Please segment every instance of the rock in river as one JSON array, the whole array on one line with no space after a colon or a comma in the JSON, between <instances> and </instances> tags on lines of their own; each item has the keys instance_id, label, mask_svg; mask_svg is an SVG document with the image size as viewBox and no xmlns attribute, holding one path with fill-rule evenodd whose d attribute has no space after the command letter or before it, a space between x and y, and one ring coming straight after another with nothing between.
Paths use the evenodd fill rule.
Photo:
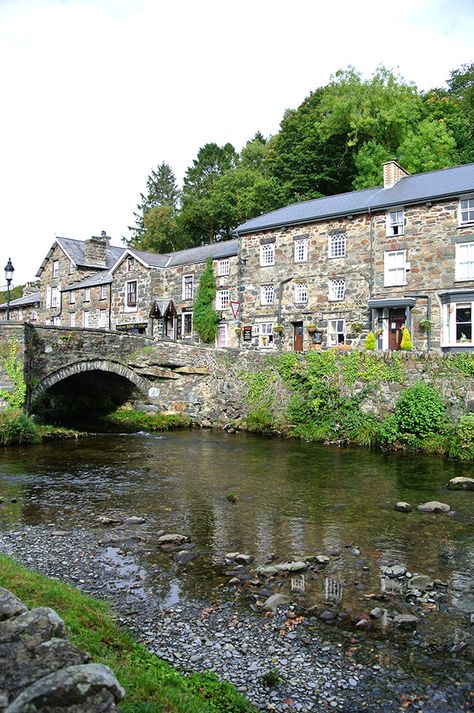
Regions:
<instances>
[{"instance_id":1,"label":"rock in river","mask_svg":"<svg viewBox=\"0 0 474 713\"><path fill-rule=\"evenodd\" d=\"M474 490L474 478L465 477L459 476L461 477L456 477L451 479L447 484L446 488L453 490Z\"/></svg>"},{"instance_id":2,"label":"rock in river","mask_svg":"<svg viewBox=\"0 0 474 713\"><path fill-rule=\"evenodd\" d=\"M413 508L412 508L411 504L408 503L404 501L400 501L395 504L394 509L395 510L401 512L407 513L411 512Z\"/></svg>"},{"instance_id":3,"label":"rock in river","mask_svg":"<svg viewBox=\"0 0 474 713\"><path fill-rule=\"evenodd\" d=\"M180 544L186 541L187 537L180 534L172 533L163 535L158 538L158 545L176 544Z\"/></svg>"},{"instance_id":4,"label":"rock in river","mask_svg":"<svg viewBox=\"0 0 474 713\"><path fill-rule=\"evenodd\" d=\"M290 602L290 598L288 596L280 594L274 594L267 598L267 599L264 603L264 610L271 611L275 612L278 608L287 604Z\"/></svg>"},{"instance_id":5,"label":"rock in river","mask_svg":"<svg viewBox=\"0 0 474 713\"><path fill-rule=\"evenodd\" d=\"M417 509L422 512L441 513L445 513L449 512L451 508L448 504L442 503L438 501L431 501L424 503L417 506Z\"/></svg>"},{"instance_id":6,"label":"rock in river","mask_svg":"<svg viewBox=\"0 0 474 713\"><path fill-rule=\"evenodd\" d=\"M399 614L394 617L393 621L396 626L401 629L415 629L418 623L418 619L416 616L409 614Z\"/></svg>"}]
</instances>

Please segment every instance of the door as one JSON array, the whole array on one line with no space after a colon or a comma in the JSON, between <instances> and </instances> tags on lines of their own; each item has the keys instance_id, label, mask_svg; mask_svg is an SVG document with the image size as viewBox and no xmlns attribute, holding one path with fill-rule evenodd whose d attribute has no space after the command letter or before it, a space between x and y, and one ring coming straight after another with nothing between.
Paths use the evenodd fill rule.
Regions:
<instances>
[{"instance_id":1,"label":"door","mask_svg":"<svg viewBox=\"0 0 474 713\"><path fill-rule=\"evenodd\" d=\"M294 351L301 352L303 351L303 322L293 322L294 330Z\"/></svg>"},{"instance_id":2,"label":"door","mask_svg":"<svg viewBox=\"0 0 474 713\"><path fill-rule=\"evenodd\" d=\"M223 347L227 346L227 325L225 324L219 324L218 327L217 342L217 346L219 347Z\"/></svg>"},{"instance_id":3,"label":"door","mask_svg":"<svg viewBox=\"0 0 474 713\"><path fill-rule=\"evenodd\" d=\"M406 319L405 310L404 308L397 309L389 309L389 350L392 351L399 350L403 333L403 328L405 325Z\"/></svg>"}]
</instances>

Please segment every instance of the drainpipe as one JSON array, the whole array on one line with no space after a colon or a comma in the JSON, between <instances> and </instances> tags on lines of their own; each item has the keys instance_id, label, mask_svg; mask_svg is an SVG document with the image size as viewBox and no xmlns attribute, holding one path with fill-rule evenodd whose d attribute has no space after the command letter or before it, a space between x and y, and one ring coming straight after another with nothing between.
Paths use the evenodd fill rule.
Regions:
<instances>
[{"instance_id":1,"label":"drainpipe","mask_svg":"<svg viewBox=\"0 0 474 713\"><path fill-rule=\"evenodd\" d=\"M294 277L290 277L280 281L278 291L278 302L277 323L281 325L282 313L282 302L283 286L287 283L291 281ZM278 350L282 352L282 334L279 334L278 345Z\"/></svg>"},{"instance_id":2,"label":"drainpipe","mask_svg":"<svg viewBox=\"0 0 474 713\"><path fill-rule=\"evenodd\" d=\"M371 214L370 207L368 207L368 213L370 220L370 229L369 233L370 237L370 244L369 248L370 258L369 277L368 281L369 295L369 301L373 295L375 268L375 258L374 254L375 238L375 231L374 216ZM375 309L370 309L370 319L369 323L371 332L373 331L375 326L374 324L375 320Z\"/></svg>"},{"instance_id":3,"label":"drainpipe","mask_svg":"<svg viewBox=\"0 0 474 713\"><path fill-rule=\"evenodd\" d=\"M410 294L406 294L407 297L411 297L425 299L427 300L427 318L431 323L431 296L427 294L414 293ZM431 329L427 334L427 351L430 352L431 350Z\"/></svg>"},{"instance_id":4,"label":"drainpipe","mask_svg":"<svg viewBox=\"0 0 474 713\"><path fill-rule=\"evenodd\" d=\"M108 312L109 332L112 328L112 283L109 283L109 299Z\"/></svg>"}]
</instances>

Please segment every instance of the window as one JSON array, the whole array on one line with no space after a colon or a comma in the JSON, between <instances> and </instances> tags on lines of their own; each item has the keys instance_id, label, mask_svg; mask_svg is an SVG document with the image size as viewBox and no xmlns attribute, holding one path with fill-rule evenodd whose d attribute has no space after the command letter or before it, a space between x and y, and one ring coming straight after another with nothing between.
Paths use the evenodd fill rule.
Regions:
<instances>
[{"instance_id":1,"label":"window","mask_svg":"<svg viewBox=\"0 0 474 713\"><path fill-rule=\"evenodd\" d=\"M89 302L90 300L91 295L90 288L85 288L84 290L83 301L85 302Z\"/></svg>"},{"instance_id":2,"label":"window","mask_svg":"<svg viewBox=\"0 0 474 713\"><path fill-rule=\"evenodd\" d=\"M473 322L473 307L472 303L467 303L465 304L458 304L454 305L455 323L455 339L456 343L463 344L463 343L470 344L472 343L473 329L472 320Z\"/></svg>"},{"instance_id":3,"label":"window","mask_svg":"<svg viewBox=\"0 0 474 713\"><path fill-rule=\"evenodd\" d=\"M61 322L60 321L60 317L58 316L54 316L53 319L53 325L56 326L60 326Z\"/></svg>"},{"instance_id":4,"label":"window","mask_svg":"<svg viewBox=\"0 0 474 713\"><path fill-rule=\"evenodd\" d=\"M328 346L334 346L346 343L345 342L345 321L340 319L328 320L328 325L327 340Z\"/></svg>"},{"instance_id":5,"label":"window","mask_svg":"<svg viewBox=\"0 0 474 713\"><path fill-rule=\"evenodd\" d=\"M100 298L101 300L105 300L107 297L107 287L106 285L102 285L100 288Z\"/></svg>"},{"instance_id":6,"label":"window","mask_svg":"<svg viewBox=\"0 0 474 713\"><path fill-rule=\"evenodd\" d=\"M132 257L128 257L127 260L127 272L131 272L133 270L134 264L134 258Z\"/></svg>"},{"instance_id":7,"label":"window","mask_svg":"<svg viewBox=\"0 0 474 713\"><path fill-rule=\"evenodd\" d=\"M135 308L137 305L137 281L133 280L126 283L126 307L131 308Z\"/></svg>"},{"instance_id":8,"label":"window","mask_svg":"<svg viewBox=\"0 0 474 713\"><path fill-rule=\"evenodd\" d=\"M308 239L296 239L294 243L294 262L306 262L308 259Z\"/></svg>"},{"instance_id":9,"label":"window","mask_svg":"<svg viewBox=\"0 0 474 713\"><path fill-rule=\"evenodd\" d=\"M305 304L308 300L308 296L307 283L296 283L294 287L294 300L296 304Z\"/></svg>"},{"instance_id":10,"label":"window","mask_svg":"<svg viewBox=\"0 0 474 713\"><path fill-rule=\"evenodd\" d=\"M75 293L72 289L69 293L69 304L75 304Z\"/></svg>"},{"instance_id":11,"label":"window","mask_svg":"<svg viewBox=\"0 0 474 713\"><path fill-rule=\"evenodd\" d=\"M263 323L259 325L259 346L263 348L267 348L272 347L274 344L273 323Z\"/></svg>"},{"instance_id":12,"label":"window","mask_svg":"<svg viewBox=\"0 0 474 713\"><path fill-rule=\"evenodd\" d=\"M269 305L274 303L274 288L273 284L261 285L261 305Z\"/></svg>"},{"instance_id":13,"label":"window","mask_svg":"<svg viewBox=\"0 0 474 713\"><path fill-rule=\"evenodd\" d=\"M69 259L68 268L68 274L71 275L74 271L74 263L70 260Z\"/></svg>"},{"instance_id":14,"label":"window","mask_svg":"<svg viewBox=\"0 0 474 713\"><path fill-rule=\"evenodd\" d=\"M52 287L51 292L51 307L55 308L59 306L59 289L56 287Z\"/></svg>"},{"instance_id":15,"label":"window","mask_svg":"<svg viewBox=\"0 0 474 713\"><path fill-rule=\"evenodd\" d=\"M218 276L225 276L229 275L230 271L230 260L228 259L220 259L222 260L218 260L218 270L217 272Z\"/></svg>"},{"instance_id":16,"label":"window","mask_svg":"<svg viewBox=\"0 0 474 713\"><path fill-rule=\"evenodd\" d=\"M182 279L182 300L192 300L194 295L194 275L184 275Z\"/></svg>"},{"instance_id":17,"label":"window","mask_svg":"<svg viewBox=\"0 0 474 713\"><path fill-rule=\"evenodd\" d=\"M75 327L76 325L76 315L73 311L69 316L69 323L70 327Z\"/></svg>"},{"instance_id":18,"label":"window","mask_svg":"<svg viewBox=\"0 0 474 713\"><path fill-rule=\"evenodd\" d=\"M106 328L107 324L107 310L103 309L102 309L100 310L99 311L99 328Z\"/></svg>"},{"instance_id":19,"label":"window","mask_svg":"<svg viewBox=\"0 0 474 713\"><path fill-rule=\"evenodd\" d=\"M346 254L346 237L345 233L337 233L329 237L328 252L328 257L331 258L344 257Z\"/></svg>"},{"instance_id":20,"label":"window","mask_svg":"<svg viewBox=\"0 0 474 713\"><path fill-rule=\"evenodd\" d=\"M86 311L83 312L83 326L84 328L88 328L90 325L90 312L86 310Z\"/></svg>"},{"instance_id":21,"label":"window","mask_svg":"<svg viewBox=\"0 0 474 713\"><path fill-rule=\"evenodd\" d=\"M57 260L53 260L52 265L52 278L54 279L58 277L59 271L59 261Z\"/></svg>"},{"instance_id":22,"label":"window","mask_svg":"<svg viewBox=\"0 0 474 713\"><path fill-rule=\"evenodd\" d=\"M38 314L37 310L32 310L30 314L30 322L37 322L38 320Z\"/></svg>"},{"instance_id":23,"label":"window","mask_svg":"<svg viewBox=\"0 0 474 713\"><path fill-rule=\"evenodd\" d=\"M468 243L460 243L456 244L456 265L455 274L457 280L474 280L474 242L470 242Z\"/></svg>"},{"instance_id":24,"label":"window","mask_svg":"<svg viewBox=\"0 0 474 713\"><path fill-rule=\"evenodd\" d=\"M396 236L404 234L404 210L387 211L387 236Z\"/></svg>"},{"instance_id":25,"label":"window","mask_svg":"<svg viewBox=\"0 0 474 713\"><path fill-rule=\"evenodd\" d=\"M329 289L329 299L332 301L339 301L344 300L345 296L345 279L334 279L330 280Z\"/></svg>"},{"instance_id":26,"label":"window","mask_svg":"<svg viewBox=\"0 0 474 713\"><path fill-rule=\"evenodd\" d=\"M228 309L230 300L230 291L227 289L219 289L216 294L216 310L223 310Z\"/></svg>"},{"instance_id":27,"label":"window","mask_svg":"<svg viewBox=\"0 0 474 713\"><path fill-rule=\"evenodd\" d=\"M460 200L459 214L460 216L459 224L464 225L474 223L474 197L470 198Z\"/></svg>"},{"instance_id":28,"label":"window","mask_svg":"<svg viewBox=\"0 0 474 713\"><path fill-rule=\"evenodd\" d=\"M400 250L396 251L384 251L384 286L389 286L404 285L407 283L406 276L406 271L408 267L406 260L406 250Z\"/></svg>"},{"instance_id":29,"label":"window","mask_svg":"<svg viewBox=\"0 0 474 713\"><path fill-rule=\"evenodd\" d=\"M264 244L260 246L260 265L265 266L274 265L275 261L275 243L267 243L269 244Z\"/></svg>"},{"instance_id":30,"label":"window","mask_svg":"<svg viewBox=\"0 0 474 713\"><path fill-rule=\"evenodd\" d=\"M192 335L193 322L192 317L192 312L185 312L181 314L182 322L182 337L191 337Z\"/></svg>"}]
</instances>

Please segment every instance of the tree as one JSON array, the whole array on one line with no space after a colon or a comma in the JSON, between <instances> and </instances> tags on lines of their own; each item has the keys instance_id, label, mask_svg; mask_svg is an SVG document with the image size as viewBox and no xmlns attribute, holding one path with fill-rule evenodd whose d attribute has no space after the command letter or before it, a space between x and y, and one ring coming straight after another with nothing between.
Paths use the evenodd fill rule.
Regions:
<instances>
[{"instance_id":1,"label":"tree","mask_svg":"<svg viewBox=\"0 0 474 713\"><path fill-rule=\"evenodd\" d=\"M169 235L170 228L169 224L171 218L176 219L177 215L177 206L180 195L175 176L170 166L163 162L148 177L146 186L147 194L140 194L140 201L137 206L137 212L134 212L136 225L128 228L133 234L125 241L127 245L146 250L152 250L160 251L160 241L157 236ZM155 209L165 207L171 210L157 211ZM163 242L173 242L169 236ZM165 220L164 225L160 224L161 219Z\"/></svg>"},{"instance_id":2,"label":"tree","mask_svg":"<svg viewBox=\"0 0 474 713\"><path fill-rule=\"evenodd\" d=\"M213 343L217 335L218 315L213 307L213 303L216 293L216 284L213 272L212 260L208 259L205 270L200 277L197 294L194 306L193 321L194 328L204 343Z\"/></svg>"}]
</instances>

